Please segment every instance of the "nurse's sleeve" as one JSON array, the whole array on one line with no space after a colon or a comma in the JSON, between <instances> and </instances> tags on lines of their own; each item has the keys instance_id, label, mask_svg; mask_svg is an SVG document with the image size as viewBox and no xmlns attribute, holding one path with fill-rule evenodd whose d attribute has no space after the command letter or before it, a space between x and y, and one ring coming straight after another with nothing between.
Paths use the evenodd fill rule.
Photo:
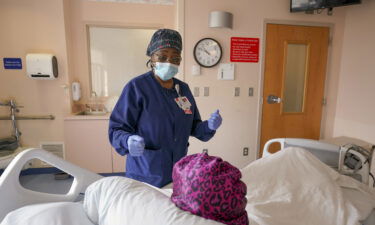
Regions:
<instances>
[{"instance_id":1,"label":"nurse's sleeve","mask_svg":"<svg viewBox=\"0 0 375 225\"><path fill-rule=\"evenodd\" d=\"M137 129L137 125L139 117L141 110L141 101L134 85L134 83L128 83L125 87L118 101L111 114L109 121L109 139L111 144L120 155L124 155L129 153L127 143L128 137L135 134Z\"/></svg>"},{"instance_id":2,"label":"nurse's sleeve","mask_svg":"<svg viewBox=\"0 0 375 225\"><path fill-rule=\"evenodd\" d=\"M195 102L194 98L192 98L192 104L194 105L193 118L193 123L191 133L191 135L202 141L207 141L211 139L214 135L217 132L214 130L212 130L208 128L208 121L202 121L200 115L198 108Z\"/></svg>"}]
</instances>

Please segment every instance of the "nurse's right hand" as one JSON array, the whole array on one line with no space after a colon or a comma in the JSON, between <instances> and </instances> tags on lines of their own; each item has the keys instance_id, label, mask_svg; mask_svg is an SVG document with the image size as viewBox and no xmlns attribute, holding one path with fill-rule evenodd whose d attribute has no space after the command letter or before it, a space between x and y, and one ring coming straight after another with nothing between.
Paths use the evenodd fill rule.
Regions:
<instances>
[{"instance_id":1,"label":"nurse's right hand","mask_svg":"<svg viewBox=\"0 0 375 225\"><path fill-rule=\"evenodd\" d=\"M140 136L136 135L132 135L131 137L130 135L127 141L128 147L129 152L131 156L136 156L134 157L140 156L143 154L145 146L144 139Z\"/></svg>"}]
</instances>

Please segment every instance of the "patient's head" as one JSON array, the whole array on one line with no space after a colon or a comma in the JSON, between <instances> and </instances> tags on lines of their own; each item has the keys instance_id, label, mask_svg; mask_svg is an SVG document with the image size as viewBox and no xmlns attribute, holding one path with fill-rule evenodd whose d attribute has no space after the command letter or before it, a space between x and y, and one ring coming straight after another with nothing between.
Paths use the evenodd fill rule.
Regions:
<instances>
[{"instance_id":1,"label":"patient's head","mask_svg":"<svg viewBox=\"0 0 375 225\"><path fill-rule=\"evenodd\" d=\"M247 213L245 209L246 205L246 185L240 180L241 176L241 172L237 168L217 157L207 155L206 153L186 156L175 164L172 175L173 181L173 192L171 199L178 207L194 214L226 224L239 225L248 224L248 220Z\"/></svg>"}]
</instances>

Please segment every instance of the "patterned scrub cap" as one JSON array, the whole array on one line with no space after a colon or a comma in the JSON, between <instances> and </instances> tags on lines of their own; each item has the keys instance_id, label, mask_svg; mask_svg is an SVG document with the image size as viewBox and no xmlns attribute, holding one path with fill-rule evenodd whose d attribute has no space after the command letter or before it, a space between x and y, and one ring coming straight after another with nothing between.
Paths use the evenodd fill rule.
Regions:
<instances>
[{"instance_id":1,"label":"patterned scrub cap","mask_svg":"<svg viewBox=\"0 0 375 225\"><path fill-rule=\"evenodd\" d=\"M247 201L245 197L247 188L245 183L240 180L241 176L241 172L234 166L218 157L210 156L206 153L187 155L174 165L172 177L173 179L173 193L171 197L172 202L178 207L183 210L191 212L193 214L217 221L225 224L234 225L249 225L247 213L245 209Z\"/></svg>"},{"instance_id":2,"label":"patterned scrub cap","mask_svg":"<svg viewBox=\"0 0 375 225\"><path fill-rule=\"evenodd\" d=\"M182 40L181 36L177 31L169 29L159 29L154 33L148 46L146 54L147 56L151 56L154 52L160 49L167 48L174 48L179 52L183 51L182 50Z\"/></svg>"}]
</instances>

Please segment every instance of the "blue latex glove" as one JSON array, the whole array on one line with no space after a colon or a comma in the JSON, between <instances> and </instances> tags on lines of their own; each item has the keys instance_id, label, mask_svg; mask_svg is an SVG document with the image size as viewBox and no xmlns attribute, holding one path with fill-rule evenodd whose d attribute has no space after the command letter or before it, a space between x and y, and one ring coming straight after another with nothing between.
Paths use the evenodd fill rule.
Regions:
<instances>
[{"instance_id":1,"label":"blue latex glove","mask_svg":"<svg viewBox=\"0 0 375 225\"><path fill-rule=\"evenodd\" d=\"M131 156L140 156L143 154L145 146L144 140L141 136L135 135L131 135L133 136L129 136L128 141L127 139L128 149Z\"/></svg>"},{"instance_id":2,"label":"blue latex glove","mask_svg":"<svg viewBox=\"0 0 375 225\"><path fill-rule=\"evenodd\" d=\"M211 116L208 120L208 125L209 129L213 130L217 130L221 124L222 122L222 118L220 114L219 115L219 110L216 110L215 112L211 114Z\"/></svg>"}]
</instances>

